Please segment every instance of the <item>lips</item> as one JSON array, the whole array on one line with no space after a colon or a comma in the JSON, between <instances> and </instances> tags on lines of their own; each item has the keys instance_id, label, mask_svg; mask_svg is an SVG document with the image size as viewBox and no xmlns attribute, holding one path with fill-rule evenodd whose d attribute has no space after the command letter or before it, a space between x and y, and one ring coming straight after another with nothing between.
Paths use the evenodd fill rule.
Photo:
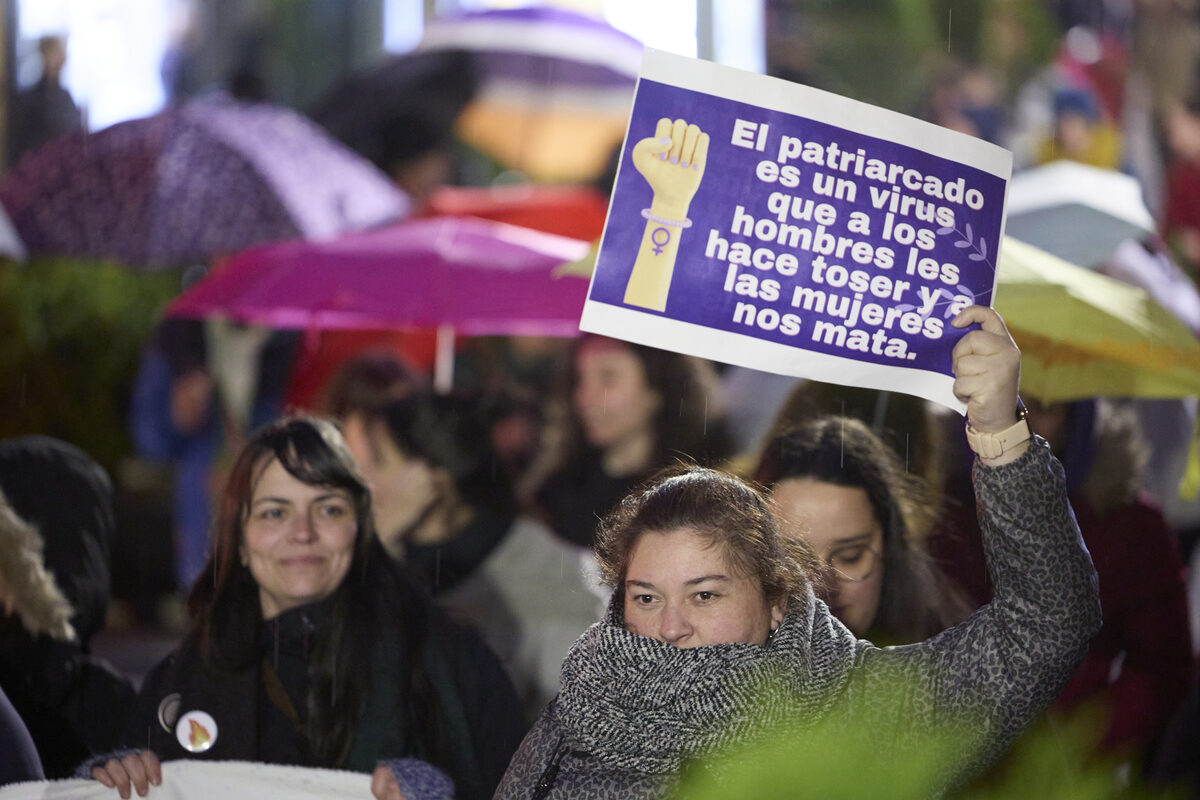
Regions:
<instances>
[{"instance_id":1,"label":"lips","mask_svg":"<svg viewBox=\"0 0 1200 800\"><path fill-rule=\"evenodd\" d=\"M280 559L280 564L289 567L303 567L320 565L325 559L319 556L298 556L294 557Z\"/></svg>"}]
</instances>

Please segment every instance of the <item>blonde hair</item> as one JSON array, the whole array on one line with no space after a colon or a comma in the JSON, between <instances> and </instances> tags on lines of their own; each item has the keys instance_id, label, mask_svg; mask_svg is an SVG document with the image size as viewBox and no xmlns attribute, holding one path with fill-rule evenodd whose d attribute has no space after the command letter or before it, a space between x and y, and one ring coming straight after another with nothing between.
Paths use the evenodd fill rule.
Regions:
<instances>
[{"instance_id":1,"label":"blonde hair","mask_svg":"<svg viewBox=\"0 0 1200 800\"><path fill-rule=\"evenodd\" d=\"M45 566L43 556L44 542L35 527L20 518L9 504L5 496L0 491L0 578L11 594L13 610L27 630L33 634L45 634L56 640L69 641L75 638L75 630L69 621L75 611Z\"/></svg>"}]
</instances>

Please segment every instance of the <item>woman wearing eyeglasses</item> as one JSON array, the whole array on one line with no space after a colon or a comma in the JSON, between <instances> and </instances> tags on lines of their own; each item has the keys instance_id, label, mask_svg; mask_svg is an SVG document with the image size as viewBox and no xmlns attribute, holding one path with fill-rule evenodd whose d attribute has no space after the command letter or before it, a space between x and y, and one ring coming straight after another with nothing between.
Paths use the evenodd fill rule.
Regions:
<instances>
[{"instance_id":1,"label":"woman wearing eyeglasses","mask_svg":"<svg viewBox=\"0 0 1200 800\"><path fill-rule=\"evenodd\" d=\"M803 539L826 565L823 595L835 616L857 636L881 645L906 644L923 640L963 620L971 609L929 557L923 544L932 522L918 478L903 470L895 453L857 419L824 416L777 436L765 447L754 479L771 489L774 510L786 535Z\"/></svg>"}]
</instances>

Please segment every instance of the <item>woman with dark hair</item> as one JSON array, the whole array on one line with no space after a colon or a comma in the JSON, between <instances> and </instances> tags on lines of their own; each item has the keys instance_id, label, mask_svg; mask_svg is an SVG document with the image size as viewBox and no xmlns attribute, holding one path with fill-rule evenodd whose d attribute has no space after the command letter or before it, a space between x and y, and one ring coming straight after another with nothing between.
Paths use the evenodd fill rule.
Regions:
<instances>
[{"instance_id":1,"label":"woman with dark hair","mask_svg":"<svg viewBox=\"0 0 1200 800\"><path fill-rule=\"evenodd\" d=\"M524 727L516 697L494 656L472 636L450 623L393 567L373 531L370 493L335 426L321 420L290 417L258 431L236 460L217 510L212 553L189 598L190 628L180 648L150 673L133 708L124 741L146 750L124 752L93 766L90 774L127 797L131 782L141 795L159 774L158 759L195 758L254 761L368 771L389 758L400 786L419 767L402 756L412 756L434 765L452 777L460 797L489 797Z\"/></svg>"},{"instance_id":2,"label":"woman with dark hair","mask_svg":"<svg viewBox=\"0 0 1200 800\"><path fill-rule=\"evenodd\" d=\"M903 470L894 452L858 420L839 417L820 418L772 439L763 450L754 478L772 492L772 504L786 535L804 539L826 565L822 596L836 617L857 636L881 645L906 644L924 640L964 619L971 610L923 549L934 520L919 479Z\"/></svg>"},{"instance_id":3,"label":"woman with dark hair","mask_svg":"<svg viewBox=\"0 0 1200 800\"><path fill-rule=\"evenodd\" d=\"M583 566L590 553L559 538L536 519L517 513L511 487L491 445L481 405L475 398L418 393L364 414L360 428L347 430L347 443L372 487L377 532L389 554L425 579L440 606L474 627L500 657L522 699L531 720L557 692L561 662L571 644L599 615L600 601L585 581Z\"/></svg>"},{"instance_id":4,"label":"woman with dark hair","mask_svg":"<svg viewBox=\"0 0 1200 800\"><path fill-rule=\"evenodd\" d=\"M845 722L866 736L879 729L896 732L880 748L920 747L931 734L966 723L976 735L961 740L961 761L938 773L933 795L1000 753L1062 687L1100 623L1095 574L1066 499L1063 471L1043 440L1031 439L1027 424L1016 418L1019 353L995 311L973 305L954 318L957 328L978 322L983 328L966 334L954 348L955 393L967 406L968 438L978 450L974 479L998 596L989 606L934 639L907 647L879 648L849 632L812 593L813 558L802 543L782 536L765 497L738 478L698 467L660 478L624 500L600 528L597 553L614 594L606 617L581 636L564 662L560 692L527 735L497 790L496 798L659 797L670 792L684 766L777 734L781 725L804 727L826 719Z\"/></svg>"},{"instance_id":5,"label":"woman with dark hair","mask_svg":"<svg viewBox=\"0 0 1200 800\"><path fill-rule=\"evenodd\" d=\"M711 368L704 362L679 354L594 335L585 335L572 346L564 403L558 410L562 421L549 429L546 448L531 470L533 504L557 534L579 546L592 547L597 520L638 484L682 455L704 465L717 463L732 455L732 445L722 415Z\"/></svg>"}]
</instances>

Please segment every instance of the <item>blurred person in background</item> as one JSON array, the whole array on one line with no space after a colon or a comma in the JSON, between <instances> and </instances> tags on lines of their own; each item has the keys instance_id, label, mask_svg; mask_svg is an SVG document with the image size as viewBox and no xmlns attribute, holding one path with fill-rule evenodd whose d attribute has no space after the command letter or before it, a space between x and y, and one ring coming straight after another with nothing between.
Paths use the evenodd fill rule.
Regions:
<instances>
[{"instance_id":1,"label":"blurred person in background","mask_svg":"<svg viewBox=\"0 0 1200 800\"><path fill-rule=\"evenodd\" d=\"M433 767L452 777L459 798L489 798L525 728L518 700L496 657L473 635L449 621L387 557L374 530L370 492L335 426L325 420L284 418L255 432L234 464L217 510L212 554L189 597L190 626L182 645L151 672L136 699L121 741L127 748L87 763L81 770L127 797L132 786L141 795L161 779L160 761L182 758L232 759L374 772L380 796ZM190 711L205 711L211 719L188 717Z\"/></svg>"},{"instance_id":2,"label":"blurred person in background","mask_svg":"<svg viewBox=\"0 0 1200 800\"><path fill-rule=\"evenodd\" d=\"M365 426L375 411L393 401L425 388L428 381L393 351L385 349L367 349L346 360L336 371L323 390L320 404L322 413L338 421L347 439L365 437Z\"/></svg>"},{"instance_id":3,"label":"blurred person in background","mask_svg":"<svg viewBox=\"0 0 1200 800\"><path fill-rule=\"evenodd\" d=\"M209 360L211 337L203 320L172 318L161 321L143 351L132 391L128 421L131 438L138 455L152 462L171 464L174 468L173 511L174 575L176 588L184 593L204 567L210 549L209 530L212 518L212 497L223 452L228 448L236 449L244 433L223 402ZM245 376L253 390L245 424L249 430L274 418L283 410L284 389L299 338L295 331L271 331L256 354L253 375Z\"/></svg>"},{"instance_id":4,"label":"blurred person in background","mask_svg":"<svg viewBox=\"0 0 1200 800\"><path fill-rule=\"evenodd\" d=\"M1053 443L1068 471L1068 485L1079 525L1100 577L1100 596L1104 622L1085 659L1054 706L1062 713L1086 704L1098 704L1108 720L1098 746L1103 750L1142 759L1186 694L1195 675L1188 620L1184 565L1177 540L1160 511L1140 490L1140 478L1149 454L1132 411L1100 399L1054 404L1028 403L1031 426Z\"/></svg>"},{"instance_id":5,"label":"blurred person in background","mask_svg":"<svg viewBox=\"0 0 1200 800\"><path fill-rule=\"evenodd\" d=\"M487 420L479 402L467 398L416 393L381 407L347 432L347 443L371 487L377 533L391 557L404 563L426 581L438 603L460 621L473 627L500 657L523 700L528 719L532 719L557 692L561 663L573 641L599 616L601 603L586 583L583 566L591 557L590 552L562 540L536 519L517 513L511 486L491 446Z\"/></svg>"},{"instance_id":6,"label":"blurred person in background","mask_svg":"<svg viewBox=\"0 0 1200 800\"><path fill-rule=\"evenodd\" d=\"M565 397L552 412L543 440L543 449L529 470L522 493L558 535L580 547L591 548L597 521L634 487L661 468L684 456L705 465L720 462L732 454L714 374L709 363L678 354L594 335L578 338L569 352Z\"/></svg>"},{"instance_id":7,"label":"blurred person in background","mask_svg":"<svg viewBox=\"0 0 1200 800\"><path fill-rule=\"evenodd\" d=\"M117 745L134 693L130 681L106 662L89 654L89 640L104 627L110 585L110 550L115 530L111 483L103 468L77 447L50 437L32 436L0 441L0 491L5 497L6 530L0 560L3 583L15 592L10 612L0 613L0 685L30 730L47 778L69 777L78 763L91 754L109 751Z\"/></svg>"},{"instance_id":8,"label":"blurred person in background","mask_svg":"<svg viewBox=\"0 0 1200 800\"><path fill-rule=\"evenodd\" d=\"M47 35L38 40L38 50L42 65L41 77L37 83L16 95L9 117L10 132L8 164L15 164L25 152L36 149L54 139L84 130L81 113L69 92L62 86L61 77L67 56L67 42L63 36Z\"/></svg>"},{"instance_id":9,"label":"blurred person in background","mask_svg":"<svg viewBox=\"0 0 1200 800\"><path fill-rule=\"evenodd\" d=\"M1197 282L1200 271L1200 92L1194 92L1187 100L1173 102L1163 114L1162 123L1168 153L1166 205L1162 228L1164 238L1193 282Z\"/></svg>"},{"instance_id":10,"label":"blurred person in background","mask_svg":"<svg viewBox=\"0 0 1200 800\"><path fill-rule=\"evenodd\" d=\"M963 620L971 609L928 555L923 544L931 530L936 509L928 506L920 479L904 470L896 455L859 420L825 416L775 437L764 448L753 478L770 490L772 507L786 536L803 538L827 567L822 595L833 613L857 636L882 646L922 641Z\"/></svg>"},{"instance_id":11,"label":"blurred person in background","mask_svg":"<svg viewBox=\"0 0 1200 800\"><path fill-rule=\"evenodd\" d=\"M944 475L946 446L938 418L939 411L926 400L907 394L806 380L797 383L776 411L766 439L775 438L819 418L833 416L859 419L895 455L903 472L915 475L923 492L921 503L930 518L936 518L943 500L939 488ZM753 474L754 464L750 464L746 473ZM756 453L764 451L760 445Z\"/></svg>"},{"instance_id":12,"label":"blurred person in background","mask_svg":"<svg viewBox=\"0 0 1200 800\"><path fill-rule=\"evenodd\" d=\"M1104 715L1095 745L1099 752L1140 764L1189 690L1196 671L1190 641L1185 584L1185 568L1176 537L1155 505L1140 490L1140 475L1149 454L1132 411L1102 398L1065 403L1048 404L1028 401L1030 427L1048 439L1065 466L1071 504L1099 576L1103 626L1090 645L1086 657L1052 709L1063 714L1081 707L1095 707ZM937 558L980 605L991 597L992 586L978 568L984 559L978 529L971 520L973 505L967 487L950 483L947 490L959 500L949 506L950 521L935 539Z\"/></svg>"},{"instance_id":13,"label":"blurred person in background","mask_svg":"<svg viewBox=\"0 0 1200 800\"><path fill-rule=\"evenodd\" d=\"M1055 91L1053 98L1053 125L1049 135L1040 142L1036 156L1036 163L1043 164L1064 159L1102 168L1117 169L1122 166L1121 139L1119 131L1113 123L1102 115L1098 101L1091 89L1063 87Z\"/></svg>"}]
</instances>

